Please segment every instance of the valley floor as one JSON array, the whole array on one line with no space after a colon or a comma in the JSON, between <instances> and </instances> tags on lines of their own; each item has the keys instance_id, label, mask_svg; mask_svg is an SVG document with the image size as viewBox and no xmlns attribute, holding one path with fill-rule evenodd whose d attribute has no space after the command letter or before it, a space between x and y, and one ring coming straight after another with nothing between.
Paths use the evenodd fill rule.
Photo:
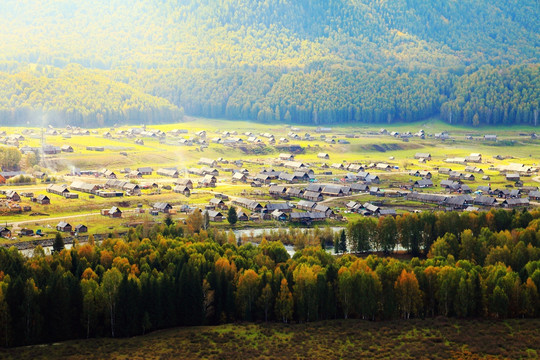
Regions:
<instances>
[{"instance_id":1,"label":"valley floor","mask_svg":"<svg viewBox=\"0 0 540 360\"><path fill-rule=\"evenodd\" d=\"M465 320L444 318L372 322L356 320L340 320L291 325L281 324L232 324L217 326L182 328L159 331L145 336L126 339L96 339L71 341L47 345L31 346L0 351L0 358L17 359L245 359L460 359L539 358L540 319L500 320Z\"/></svg>"}]
</instances>

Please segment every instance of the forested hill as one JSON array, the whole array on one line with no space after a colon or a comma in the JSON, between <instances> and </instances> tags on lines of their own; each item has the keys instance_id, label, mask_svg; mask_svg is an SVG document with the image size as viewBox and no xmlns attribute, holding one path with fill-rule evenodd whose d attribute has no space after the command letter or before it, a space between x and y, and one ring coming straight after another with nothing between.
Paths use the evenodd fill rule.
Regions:
<instances>
[{"instance_id":1,"label":"forested hill","mask_svg":"<svg viewBox=\"0 0 540 360\"><path fill-rule=\"evenodd\" d=\"M540 10L536 0L493 0L435 1L411 0L274 0L258 1L236 0L142 0L138 1L116 0L2 0L0 6L0 121L15 122L50 111L55 113L51 118L76 124L93 123L98 118L107 123L126 121L169 121L181 118L183 109L190 115L307 123L412 121L440 114L446 121L474 125L482 123L534 123L538 120L540 43ZM70 76L78 70L82 80L92 75L120 97L121 104L107 102L108 96L88 96L82 87L68 97L56 98L57 92L70 91L73 86L66 84L66 67Z\"/></svg>"}]
</instances>

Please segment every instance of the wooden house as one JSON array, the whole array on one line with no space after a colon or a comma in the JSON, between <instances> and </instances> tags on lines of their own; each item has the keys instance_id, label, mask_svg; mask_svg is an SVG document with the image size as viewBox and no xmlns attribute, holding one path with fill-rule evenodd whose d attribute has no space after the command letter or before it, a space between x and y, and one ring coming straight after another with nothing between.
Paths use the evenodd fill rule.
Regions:
<instances>
[{"instance_id":1,"label":"wooden house","mask_svg":"<svg viewBox=\"0 0 540 360\"><path fill-rule=\"evenodd\" d=\"M88 231L88 230L87 226L82 224L78 224L77 226L76 224L75 231L77 233L87 233Z\"/></svg>"},{"instance_id":2,"label":"wooden house","mask_svg":"<svg viewBox=\"0 0 540 360\"><path fill-rule=\"evenodd\" d=\"M318 153L317 156L318 158L323 159L328 159L330 158L328 153Z\"/></svg>"},{"instance_id":3,"label":"wooden house","mask_svg":"<svg viewBox=\"0 0 540 360\"><path fill-rule=\"evenodd\" d=\"M64 221L62 221L58 223L56 227L56 230L60 232L71 232L72 230L72 226L68 223Z\"/></svg>"},{"instance_id":4,"label":"wooden house","mask_svg":"<svg viewBox=\"0 0 540 360\"><path fill-rule=\"evenodd\" d=\"M184 195L185 196L190 196L190 190L187 186L177 185L176 185L173 190L176 193L180 193Z\"/></svg>"},{"instance_id":5,"label":"wooden house","mask_svg":"<svg viewBox=\"0 0 540 360\"><path fill-rule=\"evenodd\" d=\"M12 190L7 190L5 194L7 199L17 202L21 200L20 196L16 191Z\"/></svg>"},{"instance_id":6,"label":"wooden house","mask_svg":"<svg viewBox=\"0 0 540 360\"><path fill-rule=\"evenodd\" d=\"M158 202L153 205L153 210L163 213L168 213L174 208L169 203L163 202Z\"/></svg>"},{"instance_id":7,"label":"wooden house","mask_svg":"<svg viewBox=\"0 0 540 360\"><path fill-rule=\"evenodd\" d=\"M49 205L50 203L50 199L45 195L39 195L38 197L37 195L36 201L38 204L45 205Z\"/></svg>"},{"instance_id":8,"label":"wooden house","mask_svg":"<svg viewBox=\"0 0 540 360\"><path fill-rule=\"evenodd\" d=\"M122 212L118 207L114 206L109 210L108 211L107 215L112 218L118 218L122 217Z\"/></svg>"},{"instance_id":9,"label":"wooden house","mask_svg":"<svg viewBox=\"0 0 540 360\"><path fill-rule=\"evenodd\" d=\"M218 211L210 210L209 209L208 214L210 221L220 222L223 221L224 218L222 213Z\"/></svg>"}]
</instances>

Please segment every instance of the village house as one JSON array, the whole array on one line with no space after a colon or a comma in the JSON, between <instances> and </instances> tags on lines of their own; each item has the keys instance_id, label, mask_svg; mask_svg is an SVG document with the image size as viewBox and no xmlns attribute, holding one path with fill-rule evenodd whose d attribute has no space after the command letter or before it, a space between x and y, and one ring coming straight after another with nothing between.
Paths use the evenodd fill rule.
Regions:
<instances>
[{"instance_id":1,"label":"village house","mask_svg":"<svg viewBox=\"0 0 540 360\"><path fill-rule=\"evenodd\" d=\"M75 226L75 231L77 234L82 233L87 233L88 231L87 225L79 224Z\"/></svg>"},{"instance_id":2,"label":"village house","mask_svg":"<svg viewBox=\"0 0 540 360\"><path fill-rule=\"evenodd\" d=\"M410 201L415 201L427 203L432 203L440 205L444 204L448 198L447 196L438 194L421 193L415 192L411 192L406 195L406 199Z\"/></svg>"},{"instance_id":3,"label":"village house","mask_svg":"<svg viewBox=\"0 0 540 360\"><path fill-rule=\"evenodd\" d=\"M142 173L137 170L131 170L126 176L127 178L134 179L138 179L142 178Z\"/></svg>"},{"instance_id":4,"label":"village house","mask_svg":"<svg viewBox=\"0 0 540 360\"><path fill-rule=\"evenodd\" d=\"M283 213L291 213L292 211L292 206L285 202L281 203L270 203L266 204L266 210L268 213L272 213L273 211L277 210Z\"/></svg>"},{"instance_id":5,"label":"village house","mask_svg":"<svg viewBox=\"0 0 540 360\"><path fill-rule=\"evenodd\" d=\"M50 193L65 197L69 197L69 195L68 195L70 192L66 185L62 185L50 184L46 189L47 192Z\"/></svg>"},{"instance_id":6,"label":"village house","mask_svg":"<svg viewBox=\"0 0 540 360\"><path fill-rule=\"evenodd\" d=\"M469 166L471 165L467 166L466 165L465 170L466 172L475 173L484 173L484 171L482 169L475 166Z\"/></svg>"},{"instance_id":7,"label":"village house","mask_svg":"<svg viewBox=\"0 0 540 360\"><path fill-rule=\"evenodd\" d=\"M364 208L363 214L366 215L376 215L380 210L380 208L379 207L368 202L364 203L362 206L363 210Z\"/></svg>"},{"instance_id":8,"label":"village house","mask_svg":"<svg viewBox=\"0 0 540 360\"><path fill-rule=\"evenodd\" d=\"M203 175L208 175L219 176L219 172L216 168L204 166L204 167L201 168L202 174Z\"/></svg>"},{"instance_id":9,"label":"village house","mask_svg":"<svg viewBox=\"0 0 540 360\"><path fill-rule=\"evenodd\" d=\"M536 190L529 192L529 198L532 200L540 200L540 191Z\"/></svg>"},{"instance_id":10,"label":"village house","mask_svg":"<svg viewBox=\"0 0 540 360\"><path fill-rule=\"evenodd\" d=\"M153 171L154 171L152 167L140 167L136 169L141 175L152 175Z\"/></svg>"},{"instance_id":11,"label":"village house","mask_svg":"<svg viewBox=\"0 0 540 360\"><path fill-rule=\"evenodd\" d=\"M118 218L122 217L122 212L118 207L114 206L112 208L107 211L107 215L112 218Z\"/></svg>"},{"instance_id":12,"label":"village house","mask_svg":"<svg viewBox=\"0 0 540 360\"><path fill-rule=\"evenodd\" d=\"M50 203L50 199L45 195L42 194L37 196L36 201L38 204L45 205L49 205Z\"/></svg>"},{"instance_id":13,"label":"village house","mask_svg":"<svg viewBox=\"0 0 540 360\"><path fill-rule=\"evenodd\" d=\"M190 189L193 189L193 183L190 179L184 178L182 179L178 179L174 181L174 184L181 186L184 186Z\"/></svg>"},{"instance_id":14,"label":"village house","mask_svg":"<svg viewBox=\"0 0 540 360\"><path fill-rule=\"evenodd\" d=\"M431 154L429 153L416 153L414 157L416 159L420 159L431 160Z\"/></svg>"},{"instance_id":15,"label":"village house","mask_svg":"<svg viewBox=\"0 0 540 360\"><path fill-rule=\"evenodd\" d=\"M254 180L253 183L257 183L263 185L261 184L266 184L266 185L271 183L272 179L269 175L259 173L258 175L257 173L253 179Z\"/></svg>"},{"instance_id":16,"label":"village house","mask_svg":"<svg viewBox=\"0 0 540 360\"><path fill-rule=\"evenodd\" d=\"M282 172L281 174L280 172L278 179L284 181L285 181L288 183L297 183L299 179L298 178L296 175L287 173L286 172Z\"/></svg>"},{"instance_id":17,"label":"village house","mask_svg":"<svg viewBox=\"0 0 540 360\"><path fill-rule=\"evenodd\" d=\"M270 195L279 196L283 196L287 194L287 187L280 185L274 185L269 188L269 193Z\"/></svg>"},{"instance_id":18,"label":"village house","mask_svg":"<svg viewBox=\"0 0 540 360\"><path fill-rule=\"evenodd\" d=\"M301 210L312 211L315 206L317 205L316 202L311 201L307 200L300 200L297 204L297 208Z\"/></svg>"},{"instance_id":19,"label":"village house","mask_svg":"<svg viewBox=\"0 0 540 360\"><path fill-rule=\"evenodd\" d=\"M223 215L221 212L213 210L207 210L208 217L210 221L218 222L222 222L224 219Z\"/></svg>"},{"instance_id":20,"label":"village house","mask_svg":"<svg viewBox=\"0 0 540 360\"><path fill-rule=\"evenodd\" d=\"M43 154L47 155L51 155L58 154L62 151L60 147L49 145L43 145L42 150Z\"/></svg>"},{"instance_id":21,"label":"village house","mask_svg":"<svg viewBox=\"0 0 540 360\"><path fill-rule=\"evenodd\" d=\"M170 213L173 208L169 203L163 202L158 202L153 205L153 210L163 213Z\"/></svg>"},{"instance_id":22,"label":"village house","mask_svg":"<svg viewBox=\"0 0 540 360\"><path fill-rule=\"evenodd\" d=\"M237 217L238 221L248 221L249 219L248 215L242 210L238 209L237 212Z\"/></svg>"},{"instance_id":23,"label":"village house","mask_svg":"<svg viewBox=\"0 0 540 360\"><path fill-rule=\"evenodd\" d=\"M101 186L97 184L93 184L80 181L74 181L70 186L71 190L94 194L101 188Z\"/></svg>"},{"instance_id":24,"label":"village house","mask_svg":"<svg viewBox=\"0 0 540 360\"><path fill-rule=\"evenodd\" d=\"M339 197L344 196L349 194L344 191L346 189L342 186L326 185L321 192L322 195L333 196Z\"/></svg>"},{"instance_id":25,"label":"village house","mask_svg":"<svg viewBox=\"0 0 540 360\"><path fill-rule=\"evenodd\" d=\"M396 217L397 215L397 213L395 209L384 209L380 208L377 214L377 215L381 217L388 216Z\"/></svg>"},{"instance_id":26,"label":"village house","mask_svg":"<svg viewBox=\"0 0 540 360\"><path fill-rule=\"evenodd\" d=\"M507 198L500 204L504 207L510 208L523 207L527 207L530 205L529 200L529 198Z\"/></svg>"},{"instance_id":27,"label":"village house","mask_svg":"<svg viewBox=\"0 0 540 360\"><path fill-rule=\"evenodd\" d=\"M392 167L388 164L384 163L377 163L375 167L378 170L391 171Z\"/></svg>"},{"instance_id":28,"label":"village house","mask_svg":"<svg viewBox=\"0 0 540 360\"><path fill-rule=\"evenodd\" d=\"M281 153L278 158L283 161L294 161L294 155L287 153Z\"/></svg>"},{"instance_id":29,"label":"village house","mask_svg":"<svg viewBox=\"0 0 540 360\"><path fill-rule=\"evenodd\" d=\"M102 176L103 176L108 179L115 179L117 178L116 174L112 171L107 169L102 169L101 172Z\"/></svg>"},{"instance_id":30,"label":"village house","mask_svg":"<svg viewBox=\"0 0 540 360\"><path fill-rule=\"evenodd\" d=\"M174 169L166 169L162 168L157 170L157 175L162 176L168 177L177 178L179 177L179 173L178 170Z\"/></svg>"},{"instance_id":31,"label":"village house","mask_svg":"<svg viewBox=\"0 0 540 360\"><path fill-rule=\"evenodd\" d=\"M497 202L495 198L488 196L483 195L479 195L474 198L473 203L473 204L477 206L490 207L497 205Z\"/></svg>"},{"instance_id":32,"label":"village house","mask_svg":"<svg viewBox=\"0 0 540 360\"><path fill-rule=\"evenodd\" d=\"M317 156L318 158L323 159L328 159L330 158L328 153L318 153Z\"/></svg>"},{"instance_id":33,"label":"village house","mask_svg":"<svg viewBox=\"0 0 540 360\"><path fill-rule=\"evenodd\" d=\"M60 232L71 232L72 230L72 226L68 223L64 221L62 221L58 223L56 227L56 230Z\"/></svg>"},{"instance_id":34,"label":"village house","mask_svg":"<svg viewBox=\"0 0 540 360\"><path fill-rule=\"evenodd\" d=\"M305 168L307 167L304 163L295 161L285 161L283 165L285 167L290 168L295 170Z\"/></svg>"},{"instance_id":35,"label":"village house","mask_svg":"<svg viewBox=\"0 0 540 360\"><path fill-rule=\"evenodd\" d=\"M199 180L198 185L200 187L215 187L216 185L217 180L215 176L211 175L206 175L201 179Z\"/></svg>"},{"instance_id":36,"label":"village house","mask_svg":"<svg viewBox=\"0 0 540 360\"><path fill-rule=\"evenodd\" d=\"M520 175L516 173L507 173L506 176L505 175L507 181L509 181L516 182L520 180Z\"/></svg>"},{"instance_id":37,"label":"village house","mask_svg":"<svg viewBox=\"0 0 540 360\"><path fill-rule=\"evenodd\" d=\"M433 183L431 179L423 179L415 181L413 187L423 188L432 187L433 187Z\"/></svg>"},{"instance_id":38,"label":"village house","mask_svg":"<svg viewBox=\"0 0 540 360\"><path fill-rule=\"evenodd\" d=\"M20 196L16 191L12 190L7 190L5 193L7 199L13 201L17 202L21 200Z\"/></svg>"},{"instance_id":39,"label":"village house","mask_svg":"<svg viewBox=\"0 0 540 360\"><path fill-rule=\"evenodd\" d=\"M467 162L478 163L482 163L482 155L479 153L471 153L470 155L465 157L465 161Z\"/></svg>"},{"instance_id":40,"label":"village house","mask_svg":"<svg viewBox=\"0 0 540 360\"><path fill-rule=\"evenodd\" d=\"M296 187L289 187L286 192L286 196L287 195L291 197L302 197L304 192L304 190L300 188Z\"/></svg>"},{"instance_id":41,"label":"village house","mask_svg":"<svg viewBox=\"0 0 540 360\"><path fill-rule=\"evenodd\" d=\"M288 219L287 214L281 211L276 209L271 212L271 215L274 220L281 221L285 221Z\"/></svg>"},{"instance_id":42,"label":"village house","mask_svg":"<svg viewBox=\"0 0 540 360\"><path fill-rule=\"evenodd\" d=\"M365 184L352 183L351 185L350 183L350 188L351 192L368 192L369 190L369 186Z\"/></svg>"},{"instance_id":43,"label":"village house","mask_svg":"<svg viewBox=\"0 0 540 360\"><path fill-rule=\"evenodd\" d=\"M349 211L354 212L358 212L361 208L361 204L354 201L349 201L346 205L346 207Z\"/></svg>"},{"instance_id":44,"label":"village house","mask_svg":"<svg viewBox=\"0 0 540 360\"><path fill-rule=\"evenodd\" d=\"M334 211L329 207L325 205L321 204L317 204L313 209L314 212L324 213L327 218L335 216L334 215Z\"/></svg>"},{"instance_id":45,"label":"village house","mask_svg":"<svg viewBox=\"0 0 540 360\"><path fill-rule=\"evenodd\" d=\"M74 152L74 150L72 146L68 145L64 145L61 147L61 151L64 152L66 152L70 153Z\"/></svg>"},{"instance_id":46,"label":"village house","mask_svg":"<svg viewBox=\"0 0 540 360\"><path fill-rule=\"evenodd\" d=\"M183 194L185 196L190 196L190 188L186 186L180 185L176 185L173 189L174 192L177 193Z\"/></svg>"},{"instance_id":47,"label":"village house","mask_svg":"<svg viewBox=\"0 0 540 360\"><path fill-rule=\"evenodd\" d=\"M446 204L450 207L454 208L455 209L464 209L468 206L473 204L473 198L469 195L457 195L459 196L450 197L447 199Z\"/></svg>"},{"instance_id":48,"label":"village house","mask_svg":"<svg viewBox=\"0 0 540 360\"><path fill-rule=\"evenodd\" d=\"M200 158L198 162L199 165L203 165L214 168L217 167L218 164L216 160L208 159L210 158Z\"/></svg>"},{"instance_id":49,"label":"village house","mask_svg":"<svg viewBox=\"0 0 540 360\"><path fill-rule=\"evenodd\" d=\"M347 166L347 170L353 172L357 173L363 171L364 169L364 167L362 165L358 164L350 164Z\"/></svg>"},{"instance_id":50,"label":"village house","mask_svg":"<svg viewBox=\"0 0 540 360\"><path fill-rule=\"evenodd\" d=\"M245 174L241 172L237 172L233 174L232 179L233 182L241 182L245 183L247 180L247 178Z\"/></svg>"},{"instance_id":51,"label":"village house","mask_svg":"<svg viewBox=\"0 0 540 360\"><path fill-rule=\"evenodd\" d=\"M253 212L260 212L266 207L264 207L258 202L254 200L243 198L238 198L233 200L233 201L236 205L244 207L248 209Z\"/></svg>"},{"instance_id":52,"label":"village house","mask_svg":"<svg viewBox=\"0 0 540 360\"><path fill-rule=\"evenodd\" d=\"M210 198L209 204L212 208L216 209L227 210L228 208L228 207L222 199L216 198L212 198L211 200Z\"/></svg>"},{"instance_id":53,"label":"village house","mask_svg":"<svg viewBox=\"0 0 540 360\"><path fill-rule=\"evenodd\" d=\"M371 184L379 184L381 183L381 179L376 175L370 174L368 174L364 180L366 183Z\"/></svg>"},{"instance_id":54,"label":"village house","mask_svg":"<svg viewBox=\"0 0 540 360\"><path fill-rule=\"evenodd\" d=\"M303 195L302 196L303 198L313 202L322 201L323 199L322 193L310 191L305 191Z\"/></svg>"}]
</instances>

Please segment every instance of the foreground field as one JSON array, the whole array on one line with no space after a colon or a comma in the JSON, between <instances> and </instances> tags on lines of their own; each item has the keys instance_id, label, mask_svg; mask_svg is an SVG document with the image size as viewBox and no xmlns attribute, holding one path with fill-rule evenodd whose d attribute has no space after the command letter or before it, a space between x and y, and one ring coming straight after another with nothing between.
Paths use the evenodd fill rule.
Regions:
<instances>
[{"instance_id":1,"label":"foreground field","mask_svg":"<svg viewBox=\"0 0 540 360\"><path fill-rule=\"evenodd\" d=\"M179 328L128 339L93 339L11 349L4 353L7 359L192 359L341 359L375 358L410 359L465 359L538 358L540 350L537 340L540 335L540 320L519 320L497 321L461 320L439 318L424 320L373 322L355 320L333 321L294 325L272 324L266 325L234 324L212 327Z\"/></svg>"}]
</instances>

